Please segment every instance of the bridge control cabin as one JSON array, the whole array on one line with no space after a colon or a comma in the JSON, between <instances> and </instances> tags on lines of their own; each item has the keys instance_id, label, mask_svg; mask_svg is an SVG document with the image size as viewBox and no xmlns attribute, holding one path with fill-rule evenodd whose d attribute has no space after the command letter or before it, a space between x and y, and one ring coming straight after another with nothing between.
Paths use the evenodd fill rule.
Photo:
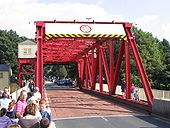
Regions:
<instances>
[{"instance_id":1,"label":"bridge control cabin","mask_svg":"<svg viewBox=\"0 0 170 128\"><path fill-rule=\"evenodd\" d=\"M18 45L18 72L19 70L18 77L18 83L19 87L22 87L22 83L23 79L22 80L22 75L27 74L31 74L32 76L35 72L36 62L36 58L37 44L34 42L30 40L25 40L27 41L20 42Z\"/></svg>"}]
</instances>

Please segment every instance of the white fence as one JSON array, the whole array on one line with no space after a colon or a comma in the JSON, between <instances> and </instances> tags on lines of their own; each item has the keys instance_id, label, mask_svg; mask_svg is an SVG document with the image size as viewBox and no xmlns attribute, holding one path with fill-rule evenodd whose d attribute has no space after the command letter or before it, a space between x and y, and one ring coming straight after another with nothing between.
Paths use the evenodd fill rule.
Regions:
<instances>
[{"instance_id":1,"label":"white fence","mask_svg":"<svg viewBox=\"0 0 170 128\"><path fill-rule=\"evenodd\" d=\"M152 89L152 90L154 97L154 98L161 99L165 99L170 100L170 91L160 90ZM139 94L139 98L142 100L146 100L146 98L145 93L143 88L135 88L137 89ZM121 86L117 86L116 90L116 94L121 95L122 95L121 88ZM108 85L107 84L103 84L103 91L109 92L108 91ZM96 83L96 90L99 90L99 83Z\"/></svg>"},{"instance_id":2,"label":"white fence","mask_svg":"<svg viewBox=\"0 0 170 128\"><path fill-rule=\"evenodd\" d=\"M154 98L159 99L161 99L170 100L170 91L160 90L152 89L152 90L154 97ZM21 88L18 90L17 90L11 94L13 99L15 99L15 101L18 97L21 91L24 90L28 91L28 82L25 87ZM142 100L146 100L146 98L145 93L143 88L135 88L137 89L139 94L139 98ZM117 86L116 90L116 94L120 95L122 94L121 90L121 86ZM103 91L104 91L108 92L108 88L107 84L103 84ZM99 83L96 83L96 90L99 90Z\"/></svg>"}]
</instances>

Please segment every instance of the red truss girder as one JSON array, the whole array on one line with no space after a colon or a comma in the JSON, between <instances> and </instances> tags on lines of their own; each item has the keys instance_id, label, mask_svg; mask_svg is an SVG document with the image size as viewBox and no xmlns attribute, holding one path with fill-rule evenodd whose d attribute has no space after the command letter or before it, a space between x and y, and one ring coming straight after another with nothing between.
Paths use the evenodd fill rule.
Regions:
<instances>
[{"instance_id":1,"label":"red truss girder","mask_svg":"<svg viewBox=\"0 0 170 128\"><path fill-rule=\"evenodd\" d=\"M73 21L75 22L59 21L37 21L36 24L37 36L36 34L37 46L37 70L36 68L37 73L36 78L38 86L39 85L41 93L43 93L43 64L46 63L65 62L63 63L70 62L78 62L78 75L77 77L80 88L84 88L88 90L98 91L98 90L95 90L97 75L99 79L99 92L104 94L103 89L103 75L105 74L108 87L109 91L108 95L112 95L116 93L115 92L122 62L125 61L126 74L125 78L126 82L126 98L125 100L129 101L131 97L130 96L131 77L130 66L130 50L132 50L133 56L135 60L136 64L146 96L147 97L148 105L152 105L153 96L149 82L137 48L136 43L131 31L132 24L125 22L79 22ZM115 38L102 38L98 39L82 38L53 38L48 41L44 40L45 34L45 23L65 23L74 24L79 23L84 24L88 23L89 24L121 24L124 28L126 34L127 40L120 40L120 46L118 55L116 65L114 65L114 44ZM106 49L109 53L109 64L106 58ZM107 41L109 45L105 46L101 45Z\"/></svg>"},{"instance_id":2,"label":"red truss girder","mask_svg":"<svg viewBox=\"0 0 170 128\"><path fill-rule=\"evenodd\" d=\"M80 78L83 82L82 81L81 87L86 89L89 90L95 90L95 83L93 83L96 79L96 72L98 72L96 68L94 67L98 67L99 71L99 84L100 88L99 90L102 94L103 92L103 73L105 73L106 78L110 95L115 94L118 79L122 61L125 61L126 75L125 77L126 81L126 100L131 99L130 90L131 83L130 62L130 47L131 49L134 57L138 68L139 74L141 78L141 81L143 85L148 102L148 106L152 104L153 96L148 79L141 60L134 38L132 36L128 36L128 41L121 41L117 62L115 70L114 69L114 58L113 54L114 50L113 40L108 42L109 45L103 47L102 45L98 47L96 47L98 52L98 53L95 54L99 55L94 59L95 58L90 56L94 56L92 52L89 56L89 53L86 54L84 61L81 61L79 68L86 73L80 73ZM106 59L105 49L109 49L110 61L110 68ZM132 32L129 29L125 28L127 35ZM98 62L94 64L94 60L98 60ZM84 84L84 78L86 82L85 86ZM123 60L123 56L125 56L125 60Z\"/></svg>"},{"instance_id":3,"label":"red truss girder","mask_svg":"<svg viewBox=\"0 0 170 128\"><path fill-rule=\"evenodd\" d=\"M80 71L79 75L82 82L81 84L81 88L84 88L88 90L95 90L96 92L95 88L97 72L99 73L99 92L103 93L103 73L105 73L106 79L108 85L109 93L110 95L115 94L117 83L121 66L121 64L123 60L123 55L125 56L125 60L126 76L125 75L126 81L126 100L131 99L130 90L131 83L130 74L130 45L128 42L122 41L120 45L118 56L118 57L115 70L114 71L113 46L114 46L112 41L109 41L109 43L108 47L103 47L102 45L98 47L96 47L97 51L96 53L97 57L95 58L93 57L95 52L87 53L84 59L78 62L78 66L79 64ZM147 92L146 88L145 91L148 102L148 104L151 106L153 97L152 92ZM110 61L109 59L110 66L108 66L108 61L107 63L105 49L109 49ZM145 78L140 78L143 79L149 82L147 78L141 75L145 75L144 74L140 74L140 77L144 77ZM144 88L148 87L147 89L151 91L150 85L145 85ZM85 81L86 84L84 86L84 78L86 82ZM140 64L139 66L141 68L142 68ZM138 59L140 58L135 58ZM98 72L97 70L98 68Z\"/></svg>"},{"instance_id":4,"label":"red truss girder","mask_svg":"<svg viewBox=\"0 0 170 128\"><path fill-rule=\"evenodd\" d=\"M45 63L48 62L74 62L78 61L76 60L78 55L81 54L81 55L84 54L84 50L85 51L90 48L91 48L92 45L96 43L96 40L92 39L75 39L69 38L71 39L63 38L54 38L54 39L47 41L43 43L43 60Z\"/></svg>"}]
</instances>

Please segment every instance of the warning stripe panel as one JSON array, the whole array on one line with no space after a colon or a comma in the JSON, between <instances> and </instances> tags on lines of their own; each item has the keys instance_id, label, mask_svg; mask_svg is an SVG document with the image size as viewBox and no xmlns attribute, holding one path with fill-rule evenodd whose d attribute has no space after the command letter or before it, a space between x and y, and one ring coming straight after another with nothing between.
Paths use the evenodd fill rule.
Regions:
<instances>
[{"instance_id":1,"label":"warning stripe panel","mask_svg":"<svg viewBox=\"0 0 170 128\"><path fill-rule=\"evenodd\" d=\"M86 38L119 38L125 40L127 40L126 35L112 34L46 34L45 36L45 40L49 40L53 38L64 38L62 37L67 38L81 38L79 37Z\"/></svg>"}]
</instances>

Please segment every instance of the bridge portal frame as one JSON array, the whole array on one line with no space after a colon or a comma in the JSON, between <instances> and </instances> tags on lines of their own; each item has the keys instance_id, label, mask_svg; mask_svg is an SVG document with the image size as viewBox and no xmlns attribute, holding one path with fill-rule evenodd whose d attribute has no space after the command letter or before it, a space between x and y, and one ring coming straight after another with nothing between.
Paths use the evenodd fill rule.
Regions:
<instances>
[{"instance_id":1,"label":"bridge portal frame","mask_svg":"<svg viewBox=\"0 0 170 128\"><path fill-rule=\"evenodd\" d=\"M114 66L114 46L113 42L116 38L105 38L101 37L97 39L95 43L91 45L91 47L85 50L79 55L78 54L81 52L77 52L77 55L74 59L68 63L75 62L78 64L78 71L77 80L80 88L82 88L86 90L91 90L96 92L100 92L102 94L104 93L110 95L115 95L116 88L123 58L125 58L125 67L126 73L125 77L126 83L126 98L123 100L129 100L131 99L130 90L131 83L130 60L130 51L131 49L132 53L134 59L136 63L136 65L146 96L147 100L147 104L152 107L153 96L148 78L139 53L136 43L135 38L134 38L131 30L132 26L132 24L127 22L93 22L95 21L90 22L68 21L36 21L36 33L37 49L36 72L36 84L40 89L41 94L44 94L43 77L43 65L48 62L43 59L44 57L43 53L44 53L43 45L47 42L48 42L45 37L46 35L45 31L46 27L45 23L51 23L58 24L56 23L65 24L121 24L123 27L126 34L126 39L120 39L120 46L116 66ZM103 92L103 71L105 72L106 78L108 85L109 93ZM99 69L99 80L100 88L99 90L95 90L96 80L97 74ZM109 61L109 67L106 59L105 49L109 49L109 54L110 56ZM58 38L63 39L66 37L58 37L53 40L52 41L56 42ZM107 46L102 46L102 44L107 41L109 45ZM68 37L67 39L73 39L72 37ZM86 40L88 38L82 38L82 40ZM54 60L50 62L57 62ZM97 55L96 59L94 56ZM89 82L89 78L90 80L90 85ZM104 71L103 69L104 66Z\"/></svg>"}]
</instances>

